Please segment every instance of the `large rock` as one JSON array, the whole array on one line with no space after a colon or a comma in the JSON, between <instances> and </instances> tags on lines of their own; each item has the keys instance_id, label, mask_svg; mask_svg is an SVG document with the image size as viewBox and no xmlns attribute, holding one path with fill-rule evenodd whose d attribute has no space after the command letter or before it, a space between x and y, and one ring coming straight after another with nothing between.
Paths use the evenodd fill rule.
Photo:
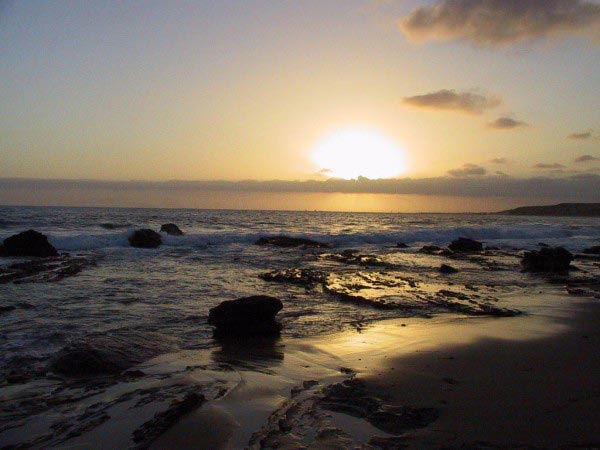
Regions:
<instances>
[{"instance_id":1,"label":"large rock","mask_svg":"<svg viewBox=\"0 0 600 450\"><path fill-rule=\"evenodd\" d=\"M140 229L135 231L128 239L131 246L141 248L155 248L159 247L162 243L162 239L160 234L150 229Z\"/></svg>"},{"instance_id":2,"label":"large rock","mask_svg":"<svg viewBox=\"0 0 600 450\"><path fill-rule=\"evenodd\" d=\"M326 248L330 246L327 244L304 238L297 238L286 236L280 236L262 237L257 240L255 244L260 246L271 245L281 247L298 247L300 246Z\"/></svg>"},{"instance_id":3,"label":"large rock","mask_svg":"<svg viewBox=\"0 0 600 450\"><path fill-rule=\"evenodd\" d=\"M454 252L463 253L475 252L479 252L483 251L483 247L482 243L468 238L460 237L453 241L449 246L450 250Z\"/></svg>"},{"instance_id":4,"label":"large rock","mask_svg":"<svg viewBox=\"0 0 600 450\"><path fill-rule=\"evenodd\" d=\"M170 235L176 236L180 236L184 234L183 232L176 224L172 223L166 223L168 224L163 224L160 229L161 232L164 232Z\"/></svg>"},{"instance_id":5,"label":"large rock","mask_svg":"<svg viewBox=\"0 0 600 450\"><path fill-rule=\"evenodd\" d=\"M119 352L111 351L87 344L67 346L62 350L51 360L49 368L55 373L68 376L81 377L104 375L113 375L118 374L134 364L126 355Z\"/></svg>"},{"instance_id":6,"label":"large rock","mask_svg":"<svg viewBox=\"0 0 600 450\"><path fill-rule=\"evenodd\" d=\"M49 257L58 256L59 254L55 247L50 244L46 236L34 230L28 230L5 239L3 243L3 248L0 252L1 256L21 256L44 257Z\"/></svg>"},{"instance_id":7,"label":"large rock","mask_svg":"<svg viewBox=\"0 0 600 450\"><path fill-rule=\"evenodd\" d=\"M570 264L574 258L570 252L562 247L550 248L545 247L537 251L532 251L526 252L521 262L522 265L526 271L535 272L560 272L569 270Z\"/></svg>"},{"instance_id":8,"label":"large rock","mask_svg":"<svg viewBox=\"0 0 600 450\"><path fill-rule=\"evenodd\" d=\"M215 326L215 336L271 336L278 335L281 327L279 323L275 321L276 314L283 308L283 304L279 299L272 297L259 295L241 298L236 300L222 302L221 304L214 308L210 309L208 323Z\"/></svg>"}]
</instances>

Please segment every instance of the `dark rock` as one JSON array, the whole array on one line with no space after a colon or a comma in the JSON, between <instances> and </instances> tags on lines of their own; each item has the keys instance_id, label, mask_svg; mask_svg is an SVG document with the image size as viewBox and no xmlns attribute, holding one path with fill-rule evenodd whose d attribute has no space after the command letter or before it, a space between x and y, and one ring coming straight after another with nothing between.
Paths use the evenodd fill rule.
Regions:
<instances>
[{"instance_id":1,"label":"dark rock","mask_svg":"<svg viewBox=\"0 0 600 450\"><path fill-rule=\"evenodd\" d=\"M58 252L55 247L50 244L46 236L34 230L29 230L12 236L4 240L3 247L3 256L23 256L46 257L59 256Z\"/></svg>"},{"instance_id":2,"label":"dark rock","mask_svg":"<svg viewBox=\"0 0 600 450\"><path fill-rule=\"evenodd\" d=\"M431 254L435 254L441 251L442 250L440 247L431 245L429 246L423 246L419 251L419 253Z\"/></svg>"},{"instance_id":3,"label":"dark rock","mask_svg":"<svg viewBox=\"0 0 600 450\"><path fill-rule=\"evenodd\" d=\"M600 255L600 246L595 246L588 248L583 251L584 254Z\"/></svg>"},{"instance_id":4,"label":"dark rock","mask_svg":"<svg viewBox=\"0 0 600 450\"><path fill-rule=\"evenodd\" d=\"M440 268L439 267L439 272L445 274L453 274L459 272L459 270L451 266L446 264L442 264Z\"/></svg>"},{"instance_id":5,"label":"dark rock","mask_svg":"<svg viewBox=\"0 0 600 450\"><path fill-rule=\"evenodd\" d=\"M284 306L279 299L272 297L259 295L242 298L235 300L223 302L215 308L210 309L208 323L215 326L215 336L230 336L266 335L269 336L278 335L282 326L274 320L276 315Z\"/></svg>"},{"instance_id":6,"label":"dark rock","mask_svg":"<svg viewBox=\"0 0 600 450\"><path fill-rule=\"evenodd\" d=\"M406 406L385 405L380 399L368 395L363 381L353 378L330 386L324 389L322 398L317 401L317 406L331 411L343 413L352 416L365 419L375 427L390 434L399 435L406 431L424 427L437 419L439 415L438 410L433 408L414 408Z\"/></svg>"},{"instance_id":7,"label":"dark rock","mask_svg":"<svg viewBox=\"0 0 600 450\"><path fill-rule=\"evenodd\" d=\"M572 254L567 250L561 247L557 247L555 248L543 248L538 251L532 251L526 252L521 262L524 270L532 272L559 272L569 270L570 264L574 258Z\"/></svg>"},{"instance_id":8,"label":"dark rock","mask_svg":"<svg viewBox=\"0 0 600 450\"><path fill-rule=\"evenodd\" d=\"M183 232L176 224L172 223L162 224L160 231L175 236L180 236L184 234Z\"/></svg>"},{"instance_id":9,"label":"dark rock","mask_svg":"<svg viewBox=\"0 0 600 450\"><path fill-rule=\"evenodd\" d=\"M273 236L271 237L262 237L257 240L254 244L260 246L271 245L279 247L297 247L302 246L309 247L326 248L330 246L327 244L304 238L297 238L286 236Z\"/></svg>"},{"instance_id":10,"label":"dark rock","mask_svg":"<svg viewBox=\"0 0 600 450\"><path fill-rule=\"evenodd\" d=\"M454 252L468 253L469 252L478 252L483 251L483 247L482 243L468 238L459 237L459 238L453 241L449 246L450 250Z\"/></svg>"},{"instance_id":11,"label":"dark rock","mask_svg":"<svg viewBox=\"0 0 600 450\"><path fill-rule=\"evenodd\" d=\"M155 248L159 247L162 243L162 239L160 234L150 229L140 229L135 231L128 239L131 246L139 248Z\"/></svg>"},{"instance_id":12,"label":"dark rock","mask_svg":"<svg viewBox=\"0 0 600 450\"><path fill-rule=\"evenodd\" d=\"M135 448L149 448L151 443L180 420L184 416L200 407L205 400L204 395L194 392L188 392L181 401L173 401L168 410L158 413L156 413L152 419L146 422L133 432L132 439L137 445Z\"/></svg>"},{"instance_id":13,"label":"dark rock","mask_svg":"<svg viewBox=\"0 0 600 450\"><path fill-rule=\"evenodd\" d=\"M396 247L399 248L409 248L409 247L406 243L400 242L398 243L397 243Z\"/></svg>"},{"instance_id":14,"label":"dark rock","mask_svg":"<svg viewBox=\"0 0 600 450\"><path fill-rule=\"evenodd\" d=\"M111 375L118 374L132 365L132 363L126 355L85 344L65 347L51 360L49 368L54 372L62 375L78 377L82 377L102 375Z\"/></svg>"},{"instance_id":15,"label":"dark rock","mask_svg":"<svg viewBox=\"0 0 600 450\"><path fill-rule=\"evenodd\" d=\"M323 283L326 281L328 274L317 270L309 269L283 269L281 270L277 270L259 275L259 278L271 282L279 282L296 284L306 286L311 286L319 283Z\"/></svg>"},{"instance_id":16,"label":"dark rock","mask_svg":"<svg viewBox=\"0 0 600 450\"><path fill-rule=\"evenodd\" d=\"M119 375L124 371L159 354L168 352L172 348L164 336L153 333L138 333L129 329L122 331L88 337L84 340L72 343L68 345L54 355L47 366L52 372L69 377L88 377L114 375Z\"/></svg>"}]
</instances>

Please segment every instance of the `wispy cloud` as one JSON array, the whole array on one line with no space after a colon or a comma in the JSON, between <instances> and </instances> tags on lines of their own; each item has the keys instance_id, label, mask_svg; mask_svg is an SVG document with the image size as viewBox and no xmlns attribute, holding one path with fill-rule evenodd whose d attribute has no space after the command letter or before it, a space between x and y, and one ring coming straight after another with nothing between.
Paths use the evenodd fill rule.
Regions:
<instances>
[{"instance_id":1,"label":"wispy cloud","mask_svg":"<svg viewBox=\"0 0 600 450\"><path fill-rule=\"evenodd\" d=\"M592 136L592 131L586 131L588 132L573 133L568 136L569 139L576 140L586 140L591 138Z\"/></svg>"},{"instance_id":2,"label":"wispy cloud","mask_svg":"<svg viewBox=\"0 0 600 450\"><path fill-rule=\"evenodd\" d=\"M413 107L441 110L465 112L472 114L481 114L486 110L494 108L501 104L501 100L498 96L489 94L482 94L471 92L457 92L453 90L444 89L426 94L403 98L404 103Z\"/></svg>"},{"instance_id":3,"label":"wispy cloud","mask_svg":"<svg viewBox=\"0 0 600 450\"><path fill-rule=\"evenodd\" d=\"M493 159L489 161L494 164L507 164L510 162L507 158L503 157L499 157L497 158L493 158Z\"/></svg>"},{"instance_id":4,"label":"wispy cloud","mask_svg":"<svg viewBox=\"0 0 600 450\"><path fill-rule=\"evenodd\" d=\"M558 170L563 169L566 167L564 165L557 163L538 163L533 166L533 168L543 170Z\"/></svg>"},{"instance_id":5,"label":"wispy cloud","mask_svg":"<svg viewBox=\"0 0 600 450\"><path fill-rule=\"evenodd\" d=\"M501 117L496 120L488 124L489 127L495 129L504 130L527 126L528 125L524 122L513 119L509 117Z\"/></svg>"},{"instance_id":6,"label":"wispy cloud","mask_svg":"<svg viewBox=\"0 0 600 450\"><path fill-rule=\"evenodd\" d=\"M475 164L464 164L461 168L453 169L448 171L448 174L454 177L484 176L487 172L486 169L482 167Z\"/></svg>"},{"instance_id":7,"label":"wispy cloud","mask_svg":"<svg viewBox=\"0 0 600 450\"><path fill-rule=\"evenodd\" d=\"M589 162L600 161L600 158L592 156L593 155L583 155L576 158L575 158L574 162L577 163L584 163Z\"/></svg>"},{"instance_id":8,"label":"wispy cloud","mask_svg":"<svg viewBox=\"0 0 600 450\"><path fill-rule=\"evenodd\" d=\"M496 46L536 40L550 37L581 33L600 23L600 4L586 0L440 0L435 5L418 7L401 21L400 28L410 39L419 41L436 40L440 41L453 40L460 40L486 46Z\"/></svg>"}]
</instances>

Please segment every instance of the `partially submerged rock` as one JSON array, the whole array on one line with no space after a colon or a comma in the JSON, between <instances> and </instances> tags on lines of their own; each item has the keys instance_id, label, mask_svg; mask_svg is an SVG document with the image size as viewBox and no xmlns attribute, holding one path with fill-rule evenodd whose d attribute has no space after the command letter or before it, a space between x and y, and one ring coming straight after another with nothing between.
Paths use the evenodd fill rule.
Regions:
<instances>
[{"instance_id":1,"label":"partially submerged rock","mask_svg":"<svg viewBox=\"0 0 600 450\"><path fill-rule=\"evenodd\" d=\"M405 249L410 247L406 244L407 243L402 242L398 242L396 246L398 248L400 248Z\"/></svg>"},{"instance_id":2,"label":"partially submerged rock","mask_svg":"<svg viewBox=\"0 0 600 450\"><path fill-rule=\"evenodd\" d=\"M162 238L160 234L150 229L140 229L134 231L132 235L128 237L131 246L139 248L155 248L159 247L162 243Z\"/></svg>"},{"instance_id":3,"label":"partially submerged rock","mask_svg":"<svg viewBox=\"0 0 600 450\"><path fill-rule=\"evenodd\" d=\"M132 433L132 440L137 444L136 448L149 448L151 443L157 439L162 434L174 425L184 416L200 407L205 400L205 398L203 394L192 391L186 394L182 400L178 401L172 401L170 407L165 411L155 414L153 418L146 422Z\"/></svg>"},{"instance_id":4,"label":"partially submerged rock","mask_svg":"<svg viewBox=\"0 0 600 450\"><path fill-rule=\"evenodd\" d=\"M452 274L457 273L460 271L459 270L451 266L446 264L442 264L439 269L439 272L445 274Z\"/></svg>"},{"instance_id":5,"label":"partially submerged rock","mask_svg":"<svg viewBox=\"0 0 600 450\"><path fill-rule=\"evenodd\" d=\"M12 264L4 267L0 267L0 284L12 282L16 284L38 282L55 282L71 276L77 275L85 268L96 264L95 259L91 258L62 256L48 258L31 260Z\"/></svg>"},{"instance_id":6,"label":"partially submerged rock","mask_svg":"<svg viewBox=\"0 0 600 450\"><path fill-rule=\"evenodd\" d=\"M112 351L86 344L68 346L59 352L51 361L49 367L55 373L68 376L79 377L85 377L103 375L115 375L132 366L134 363L127 355L121 352Z\"/></svg>"},{"instance_id":7,"label":"partially submerged rock","mask_svg":"<svg viewBox=\"0 0 600 450\"><path fill-rule=\"evenodd\" d=\"M455 240L449 245L449 249L454 252L461 253L466 253L479 252L483 251L483 247L482 243L468 238L460 237Z\"/></svg>"},{"instance_id":8,"label":"partially submerged rock","mask_svg":"<svg viewBox=\"0 0 600 450\"><path fill-rule=\"evenodd\" d=\"M419 253L430 254L436 254L442 251L442 248L438 246L430 245L425 245L427 246L423 246L419 251Z\"/></svg>"},{"instance_id":9,"label":"partially submerged rock","mask_svg":"<svg viewBox=\"0 0 600 450\"><path fill-rule=\"evenodd\" d=\"M12 256L17 257L21 256L44 257L57 257L59 254L55 247L50 244L47 237L41 233L31 229L9 237L4 240L2 252L0 252L0 256Z\"/></svg>"},{"instance_id":10,"label":"partially submerged rock","mask_svg":"<svg viewBox=\"0 0 600 450\"><path fill-rule=\"evenodd\" d=\"M169 223L161 225L160 231L175 236L180 236L184 234L183 232L176 224L172 223Z\"/></svg>"},{"instance_id":11,"label":"partially submerged rock","mask_svg":"<svg viewBox=\"0 0 600 450\"><path fill-rule=\"evenodd\" d=\"M283 307L282 302L277 298L261 295L257 296L252 296L230 301L225 301L216 307L210 309L208 323L215 327L215 335L220 337L231 336L271 336L278 335L282 326L274 318Z\"/></svg>"},{"instance_id":12,"label":"partially submerged rock","mask_svg":"<svg viewBox=\"0 0 600 450\"><path fill-rule=\"evenodd\" d=\"M290 269L285 269L272 271L259 275L260 278L266 281L273 282L280 282L296 284L306 286L310 286L318 283L322 283L326 281L328 274L321 271L310 269L301 269L294 268Z\"/></svg>"},{"instance_id":13,"label":"partially submerged rock","mask_svg":"<svg viewBox=\"0 0 600 450\"><path fill-rule=\"evenodd\" d=\"M525 253L521 263L525 271L534 272L561 272L568 271L574 258L570 252L562 247L550 248L545 247L537 251L530 251Z\"/></svg>"},{"instance_id":14,"label":"partially submerged rock","mask_svg":"<svg viewBox=\"0 0 600 450\"><path fill-rule=\"evenodd\" d=\"M255 243L255 245L264 246L269 245L286 248L303 246L307 247L326 248L330 246L327 244L304 238L298 238L280 235L281 236L262 237L258 239Z\"/></svg>"}]
</instances>

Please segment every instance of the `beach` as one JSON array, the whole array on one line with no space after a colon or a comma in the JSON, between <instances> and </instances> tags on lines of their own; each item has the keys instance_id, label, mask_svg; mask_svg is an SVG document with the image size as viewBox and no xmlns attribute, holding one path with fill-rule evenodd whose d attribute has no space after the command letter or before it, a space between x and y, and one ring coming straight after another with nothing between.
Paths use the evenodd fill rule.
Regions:
<instances>
[{"instance_id":1,"label":"beach","mask_svg":"<svg viewBox=\"0 0 600 450\"><path fill-rule=\"evenodd\" d=\"M4 221L1 239L33 226L45 234L60 255L44 258L3 257L0 261L2 279L1 308L0 448L154 449L325 448L594 448L597 428L599 259L583 251L597 242L597 219L514 218L489 215L410 215L123 209L118 211L99 208L12 208L10 221ZM250 295L265 295L280 305L275 312L277 325L269 337L223 336L209 320L216 305ZM170 219L178 223L185 234L157 233L162 243L158 248L133 248L127 240L137 228L158 229ZM570 247L566 270L531 272L523 264L526 255L554 255L556 246Z\"/></svg>"}]
</instances>

